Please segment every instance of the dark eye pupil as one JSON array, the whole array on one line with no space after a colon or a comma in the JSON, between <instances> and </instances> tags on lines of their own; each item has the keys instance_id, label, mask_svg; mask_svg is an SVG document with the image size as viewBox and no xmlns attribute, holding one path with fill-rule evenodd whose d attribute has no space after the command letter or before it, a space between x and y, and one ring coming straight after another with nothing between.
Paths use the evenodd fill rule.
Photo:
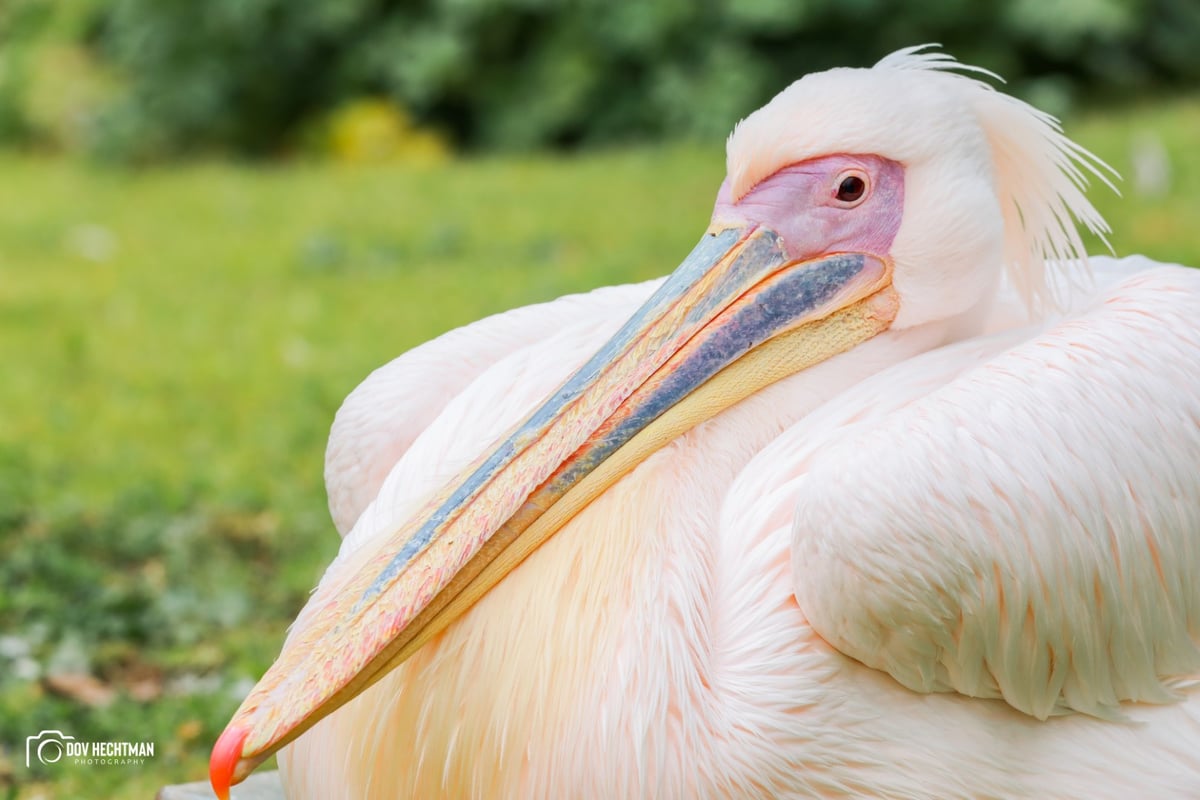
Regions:
<instances>
[{"instance_id":1,"label":"dark eye pupil","mask_svg":"<svg viewBox=\"0 0 1200 800\"><path fill-rule=\"evenodd\" d=\"M866 186L865 181L861 178L857 176L848 176L842 180L838 188L837 199L844 202L854 202L861 198L865 190Z\"/></svg>"}]
</instances>

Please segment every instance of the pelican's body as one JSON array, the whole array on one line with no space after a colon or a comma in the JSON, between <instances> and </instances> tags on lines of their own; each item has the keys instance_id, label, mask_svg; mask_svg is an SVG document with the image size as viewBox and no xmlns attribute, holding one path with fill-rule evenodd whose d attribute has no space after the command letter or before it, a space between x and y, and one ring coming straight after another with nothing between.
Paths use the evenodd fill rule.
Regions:
<instances>
[{"instance_id":1,"label":"pelican's body","mask_svg":"<svg viewBox=\"0 0 1200 800\"><path fill-rule=\"evenodd\" d=\"M334 427L326 465L332 512L345 538L341 554L297 624L285 653L213 751L215 785L307 730L279 752L290 798L1163 797L1200 797L1200 658L1200 368L1200 272L1145 261L1094 259L1095 284L1083 284L1029 254L1070 254L1078 240L1060 231L1066 208L1092 225L1090 206L1065 182L1049 193L1015 199L1025 232L1013 234L1013 211L1001 203L1004 225L957 242L957 216L941 223L948 247L931 256L912 227L880 221L858 234L827 212L812 252L888 252L884 278L857 262L870 286L894 285L900 302L856 288L853 297L887 328L762 388L672 439L597 496L439 635L407 658L352 654L368 679L330 690L312 677L337 668L336 645L357 649L339 615L371 608L390 565L351 608L339 597L361 592L355 574L375 572L374 550L403 520L445 517L428 499L500 453L531 446L521 426L594 353L605 350L670 284L615 287L489 318L416 349L375 373L346 402ZM850 210L882 193L908 211L934 205L916 155L844 159L839 153L877 153L854 139L844 149L782 140L738 153L738 138L764 132L777 99L731 141L731 175L718 199L713 225L767 219L791 247L809 233L789 229L773 193L835 180L837 208ZM321 719L297 724L288 696L312 691ZM891 57L895 69L945 69L943 61L909 53ZM1030 301L1055 289L1063 309L1026 314ZM539 491L557 479L514 473ZM846 175L863 175L875 195L864 194ZM998 184L1020 172L997 161ZM411 620L408 599L388 607ZM909 266L938 263L934 277Z\"/></svg>"},{"instance_id":2,"label":"pelican's body","mask_svg":"<svg viewBox=\"0 0 1200 800\"><path fill-rule=\"evenodd\" d=\"M945 332L891 334L777 384L685 435L604 494L433 643L282 752L279 759L290 798L449 797L1043 797L1066 798L1190 797L1200 794L1200 693L1176 704L1125 708L1132 722L1113 722L1077 714L1040 721L997 702L947 694L914 694L887 675L843 656L813 631L795 602L790 563L796 508L821 496L804 478L825 457L847 457L837 446L862 426L883 420L881 435L910 433L920 467L991 504L1006 470L1033 486L1082 457L1096 482L1120 475L1120 467L1084 440L1051 464L1029 459L1031 448L1072 423L1091 437L1141 435L1139 424L1157 424L1144 404L1193 385L1200 351L1200 273L1138 260L1093 259L1103 288L1079 291L1066 321L1015 329L916 356L942 342ZM439 415L410 429L396 412L390 441L412 440L366 513L404 516L578 366L649 293L651 285L607 289L489 318L399 359L375 374L348 400L335 427L330 478L355 470L356 442L403 405L387 401L390 394L448 379L440 364L462 365L455 384ZM1191 464L1160 464L1178 450L1156 439L1131 480L1197 479ZM1008 375L1026 386L1019 396L972 388ZM1025 407L1041 427L1015 430L1016 408L997 418L997 402ZM1098 337L1118 343L1107 368L1088 356ZM880 474L896 494L920 486L919 476ZM905 428L900 413L934 420L930 439ZM913 496L909 511L943 513L933 501ZM481 364L473 355L497 345L505 356ZM962 436L979 436L987 449L962 452ZM1189 522L1200 530L1193 482ZM334 514L350 520L359 508L334 506ZM1193 393L1191 413L1200 415L1200 395ZM993 326L1019 317L995 314Z\"/></svg>"}]
</instances>

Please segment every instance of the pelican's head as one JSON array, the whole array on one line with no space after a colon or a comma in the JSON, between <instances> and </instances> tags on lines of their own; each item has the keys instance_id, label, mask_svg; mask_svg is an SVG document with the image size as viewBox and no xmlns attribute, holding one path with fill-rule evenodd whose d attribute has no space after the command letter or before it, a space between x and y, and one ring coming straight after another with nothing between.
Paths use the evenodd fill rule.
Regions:
<instances>
[{"instance_id":1,"label":"pelican's head","mask_svg":"<svg viewBox=\"0 0 1200 800\"><path fill-rule=\"evenodd\" d=\"M1072 216L1097 233L1107 232L1105 223L1083 195L1083 170L1104 178L1095 168L1103 164L1061 134L1056 120L968 75L987 71L959 64L945 55L911 47L889 56L870 69L836 69L799 79L736 127L728 142L727 176L718 197L713 225L758 223L777 229L794 255L808 257L842 249L870 253L892 263L892 282L902 302L892 328L902 328L966 313L989 297L1004 270L1030 307L1049 300L1044 271L1045 259L1082 259L1083 250Z\"/></svg>"},{"instance_id":2,"label":"pelican's head","mask_svg":"<svg viewBox=\"0 0 1200 800\"><path fill-rule=\"evenodd\" d=\"M1043 260L1083 253L1071 215L1098 231L1104 224L1082 195L1081 169L1095 171L1093 158L1060 134L1053 119L963 73L979 72L943 56L910 49L891 55L873 68L835 70L802 78L740 124L728 141L728 166L709 228L691 254L606 345L498 444L486 451L413 517L372 533L361 548L340 558L321 583L279 658L244 702L212 751L211 777L218 796L284 744L369 686L453 621L593 498L658 447L772 382L854 347L883 331L976 315L1005 270L1031 304L1044 295Z\"/></svg>"}]
</instances>

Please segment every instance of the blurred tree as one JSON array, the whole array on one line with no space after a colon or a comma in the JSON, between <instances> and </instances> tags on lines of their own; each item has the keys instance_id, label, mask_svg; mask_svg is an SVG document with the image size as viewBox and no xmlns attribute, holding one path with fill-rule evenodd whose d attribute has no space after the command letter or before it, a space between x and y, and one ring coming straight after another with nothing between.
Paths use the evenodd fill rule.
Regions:
<instances>
[{"instance_id":1,"label":"blurred tree","mask_svg":"<svg viewBox=\"0 0 1200 800\"><path fill-rule=\"evenodd\" d=\"M464 146L519 148L561 146L660 136L716 136L803 72L839 65L867 65L896 47L936 40L963 61L984 64L1012 80L1012 88L1059 112L1077 95L1122 96L1162 85L1191 85L1200 74L1200 3L1192 0L731 0L310 0L301 6L281 0L74 0L77 38L122 76L124 88L90 127L92 145L104 153L128 157L152 157L213 148L251 154L275 153L288 148L307 125L358 98L387 98L419 122L443 129ZM29 122L11 86L23 83L22 70L0 56L0 136ZM28 38L36 6L44 17L51 0L7 0L26 12L0 11L0 34Z\"/></svg>"}]
</instances>

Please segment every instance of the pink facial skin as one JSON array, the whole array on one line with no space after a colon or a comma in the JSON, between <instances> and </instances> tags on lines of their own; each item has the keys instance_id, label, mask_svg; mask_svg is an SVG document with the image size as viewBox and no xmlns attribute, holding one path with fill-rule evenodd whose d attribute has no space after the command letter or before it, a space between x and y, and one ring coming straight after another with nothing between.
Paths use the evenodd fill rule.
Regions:
<instances>
[{"instance_id":1,"label":"pink facial skin","mask_svg":"<svg viewBox=\"0 0 1200 800\"><path fill-rule=\"evenodd\" d=\"M712 219L714 223L733 225L755 224L769 228L782 236L788 255L797 262L838 252L863 252L885 257L889 252L902 218L904 190L904 168L897 162L874 155L852 155L838 154L804 161L779 170L756 185L738 201L733 201L729 178L720 187ZM857 175L866 181L866 190L856 202L844 202L837 197L841 182L849 175Z\"/></svg>"}]
</instances>

